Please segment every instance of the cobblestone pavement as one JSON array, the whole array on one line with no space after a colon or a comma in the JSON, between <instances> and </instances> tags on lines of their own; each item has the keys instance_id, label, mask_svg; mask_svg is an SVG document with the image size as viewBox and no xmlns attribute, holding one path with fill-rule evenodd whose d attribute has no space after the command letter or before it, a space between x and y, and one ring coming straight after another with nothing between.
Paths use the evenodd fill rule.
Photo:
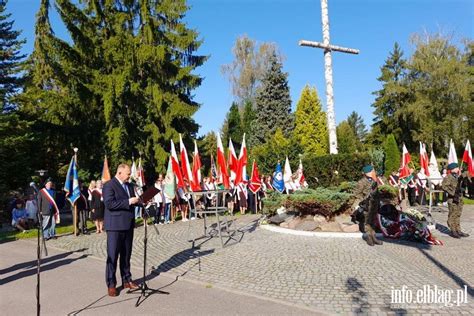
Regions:
<instances>
[{"instance_id":1,"label":"cobblestone pavement","mask_svg":"<svg viewBox=\"0 0 474 316\"><path fill-rule=\"evenodd\" d=\"M258 215L241 216L231 227L239 228L233 239L223 249L218 238L196 240L194 250L188 236L196 238L203 233L203 221L178 222L172 225L158 226L160 235L149 225L148 253L150 272L163 272L233 290L293 303L331 314L369 314L373 315L400 314L462 314L472 314L474 309L474 253L474 206L465 206L461 223L464 230L471 234L469 238L455 239L448 236L446 227L447 209L443 207L433 209L433 216L438 224L434 234L444 242L444 246L431 246L405 241L385 240L383 246L368 247L363 240L348 238L326 238L286 235L258 228ZM454 289L452 300L456 300L457 290L467 288L467 303L447 307L442 304L391 304L391 290L401 290L405 286L416 300L417 290L422 290L425 285L445 290ZM106 256L106 234L79 237L65 236L49 243L54 246L67 250L87 248L86 252L101 258ZM135 229L134 251L132 255L132 264L136 267L142 267L144 228Z\"/></svg>"}]
</instances>

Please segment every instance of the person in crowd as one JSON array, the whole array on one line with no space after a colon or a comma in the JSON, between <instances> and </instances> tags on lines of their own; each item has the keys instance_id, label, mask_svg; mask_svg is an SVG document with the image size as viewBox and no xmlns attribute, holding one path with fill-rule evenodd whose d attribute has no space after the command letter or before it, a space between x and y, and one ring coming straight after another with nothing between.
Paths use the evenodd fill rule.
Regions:
<instances>
[{"instance_id":1,"label":"person in crowd","mask_svg":"<svg viewBox=\"0 0 474 316\"><path fill-rule=\"evenodd\" d=\"M28 218L27 212L24 206L25 204L23 200L19 199L17 199L15 203L15 206L12 211L12 226L18 229L19 231L24 232L29 229Z\"/></svg>"},{"instance_id":2,"label":"person in crowd","mask_svg":"<svg viewBox=\"0 0 474 316\"><path fill-rule=\"evenodd\" d=\"M56 238L56 230L55 232L56 219L59 219L59 209L55 200L56 194L55 190L53 188L53 182L50 178L46 180L45 186L38 194L38 211L40 211L43 217L43 224L42 222L44 236L43 236L46 241L52 238Z\"/></svg>"},{"instance_id":3,"label":"person in crowd","mask_svg":"<svg viewBox=\"0 0 474 316\"><path fill-rule=\"evenodd\" d=\"M233 214L235 205L236 193L236 188L234 182L234 180L230 180L229 186L229 190L226 194L226 204L229 211L232 216Z\"/></svg>"},{"instance_id":4,"label":"person in crowd","mask_svg":"<svg viewBox=\"0 0 474 316\"><path fill-rule=\"evenodd\" d=\"M355 200L353 206L354 212L352 216L356 218L359 223L359 227L361 231L366 233L366 241L369 246L382 245L383 242L377 239L375 233L375 218L378 212L380 205L380 200L378 188L379 180L376 175L373 166L367 164L363 169L363 178L359 181L354 189Z\"/></svg>"},{"instance_id":5,"label":"person in crowd","mask_svg":"<svg viewBox=\"0 0 474 316\"><path fill-rule=\"evenodd\" d=\"M132 252L134 229L134 206L139 203L140 199L135 196L135 191L132 184L129 183L131 172L130 166L126 164L120 164L117 169L115 177L106 182L102 191L103 200L105 208L104 217L105 229L107 233L107 249L106 272L106 283L108 290L108 295L113 297L117 296L117 291L116 287L117 283L116 276L117 263L120 255L120 270L123 287L124 289L133 290L138 289L138 285L133 282L130 266L130 261Z\"/></svg>"},{"instance_id":6,"label":"person in crowd","mask_svg":"<svg viewBox=\"0 0 474 316\"><path fill-rule=\"evenodd\" d=\"M411 207L412 206L416 206L418 205L417 200L418 193L416 183L414 177L414 170L412 169L410 169L410 174L408 177L406 185L407 185L407 189L408 199Z\"/></svg>"},{"instance_id":7,"label":"person in crowd","mask_svg":"<svg viewBox=\"0 0 474 316\"><path fill-rule=\"evenodd\" d=\"M32 194L31 193L28 197L28 199L26 202L25 207L29 221L35 225L38 221L37 213L38 211L36 200L34 195Z\"/></svg>"},{"instance_id":8,"label":"person in crowd","mask_svg":"<svg viewBox=\"0 0 474 316\"><path fill-rule=\"evenodd\" d=\"M164 220L164 224L169 224L171 221L171 212L173 199L172 199L165 191L163 195L164 197L164 204L163 208ZM174 221L174 216L173 219Z\"/></svg>"},{"instance_id":9,"label":"person in crowd","mask_svg":"<svg viewBox=\"0 0 474 316\"><path fill-rule=\"evenodd\" d=\"M416 181L418 195L417 200L418 204L422 205L426 205L427 184L428 180L427 176L426 176L424 168L421 168L417 175L415 179Z\"/></svg>"},{"instance_id":10,"label":"person in crowd","mask_svg":"<svg viewBox=\"0 0 474 316\"><path fill-rule=\"evenodd\" d=\"M272 176L268 175L270 176L267 176L265 181L266 191L274 191L274 189L272 185Z\"/></svg>"},{"instance_id":11,"label":"person in crowd","mask_svg":"<svg viewBox=\"0 0 474 316\"><path fill-rule=\"evenodd\" d=\"M181 187L177 189L177 198L181 212L182 217L182 221L188 221L188 216L189 204L188 206L189 197L187 193L185 192L184 188Z\"/></svg>"},{"instance_id":12,"label":"person in crowd","mask_svg":"<svg viewBox=\"0 0 474 316\"><path fill-rule=\"evenodd\" d=\"M454 238L469 237L469 235L461 230L460 219L462 214L463 206L463 199L461 191L461 184L464 179L467 175L465 174L461 174L459 167L457 163L451 163L447 166L448 172L447 176L443 179L442 186L443 190L447 193L448 198L447 199L449 213L448 214L447 224L450 230L450 236Z\"/></svg>"},{"instance_id":13,"label":"person in crowd","mask_svg":"<svg viewBox=\"0 0 474 316\"><path fill-rule=\"evenodd\" d=\"M81 182L80 184L81 192L79 197L76 201L77 214L78 218L76 224L78 229L77 231L77 235L80 233L88 235L89 233L87 227L87 213L89 205L88 206L88 201L86 197L83 193L84 192L83 187Z\"/></svg>"},{"instance_id":14,"label":"person in crowd","mask_svg":"<svg viewBox=\"0 0 474 316\"><path fill-rule=\"evenodd\" d=\"M92 219L94 220L96 228L96 233L98 234L103 232L104 225L105 207L103 195L103 185L101 180L97 180L95 188L92 192L91 197L91 201L90 206L92 215Z\"/></svg>"},{"instance_id":15,"label":"person in crowd","mask_svg":"<svg viewBox=\"0 0 474 316\"><path fill-rule=\"evenodd\" d=\"M448 197L446 192L443 192L442 200L442 204L443 206L447 206L448 205L447 203L447 199ZM441 174L443 180L447 177L448 173L447 174L447 169L445 168L443 168Z\"/></svg>"},{"instance_id":16,"label":"person in crowd","mask_svg":"<svg viewBox=\"0 0 474 316\"><path fill-rule=\"evenodd\" d=\"M209 193L205 194L205 201L206 207L210 207L215 205L216 195L215 193ZM203 180L204 186L204 191L214 191L217 189L216 188L213 182L212 183L209 177L205 177Z\"/></svg>"},{"instance_id":17,"label":"person in crowd","mask_svg":"<svg viewBox=\"0 0 474 316\"><path fill-rule=\"evenodd\" d=\"M239 206L240 211L241 215L244 215L247 209L248 205L248 198L247 185L242 182L237 185L237 195Z\"/></svg>"},{"instance_id":18,"label":"person in crowd","mask_svg":"<svg viewBox=\"0 0 474 316\"><path fill-rule=\"evenodd\" d=\"M88 187L88 193L87 195L89 208L90 212L88 214L88 218L92 219L91 209L92 193L93 191L96 187L96 182L95 180L91 180Z\"/></svg>"},{"instance_id":19,"label":"person in crowd","mask_svg":"<svg viewBox=\"0 0 474 316\"><path fill-rule=\"evenodd\" d=\"M161 192L159 192L154 196L153 200L154 206L156 209L155 215L153 221L154 225L159 224L163 222L164 220L164 203L165 199L164 195L163 178L162 174L160 174L156 180L154 186Z\"/></svg>"}]
</instances>

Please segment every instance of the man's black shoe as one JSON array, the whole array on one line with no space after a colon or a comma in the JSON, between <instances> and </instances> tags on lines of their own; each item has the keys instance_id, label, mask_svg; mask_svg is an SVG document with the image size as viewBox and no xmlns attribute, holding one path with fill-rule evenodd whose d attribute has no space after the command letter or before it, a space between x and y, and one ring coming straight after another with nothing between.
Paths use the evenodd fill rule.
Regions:
<instances>
[{"instance_id":1,"label":"man's black shoe","mask_svg":"<svg viewBox=\"0 0 474 316\"><path fill-rule=\"evenodd\" d=\"M457 238L458 239L462 237L456 232L451 232L449 235L454 238Z\"/></svg>"},{"instance_id":2,"label":"man's black shoe","mask_svg":"<svg viewBox=\"0 0 474 316\"><path fill-rule=\"evenodd\" d=\"M461 237L469 237L470 235L466 233L462 232L458 232L458 235Z\"/></svg>"}]
</instances>

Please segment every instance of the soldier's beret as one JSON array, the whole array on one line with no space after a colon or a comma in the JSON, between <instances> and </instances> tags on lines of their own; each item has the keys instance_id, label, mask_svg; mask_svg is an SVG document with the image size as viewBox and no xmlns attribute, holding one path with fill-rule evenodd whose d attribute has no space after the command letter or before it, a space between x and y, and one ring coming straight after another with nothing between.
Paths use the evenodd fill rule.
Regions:
<instances>
[{"instance_id":1,"label":"soldier's beret","mask_svg":"<svg viewBox=\"0 0 474 316\"><path fill-rule=\"evenodd\" d=\"M369 165L367 165L363 167L362 171L365 173L369 173L374 169L373 166Z\"/></svg>"},{"instance_id":2,"label":"soldier's beret","mask_svg":"<svg viewBox=\"0 0 474 316\"><path fill-rule=\"evenodd\" d=\"M453 163L448 164L447 168L448 170L452 170L456 168L458 168L458 163L453 162Z\"/></svg>"},{"instance_id":3,"label":"soldier's beret","mask_svg":"<svg viewBox=\"0 0 474 316\"><path fill-rule=\"evenodd\" d=\"M51 178L47 178L45 182L45 184L49 182L53 183L53 179Z\"/></svg>"}]
</instances>

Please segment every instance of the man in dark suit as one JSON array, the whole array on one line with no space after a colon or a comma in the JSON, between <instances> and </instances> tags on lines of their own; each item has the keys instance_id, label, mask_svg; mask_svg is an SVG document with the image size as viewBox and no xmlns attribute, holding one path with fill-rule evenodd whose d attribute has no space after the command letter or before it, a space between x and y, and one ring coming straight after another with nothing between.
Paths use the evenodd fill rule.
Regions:
<instances>
[{"instance_id":1,"label":"man in dark suit","mask_svg":"<svg viewBox=\"0 0 474 316\"><path fill-rule=\"evenodd\" d=\"M117 296L116 281L116 271L118 258L120 255L120 271L122 279L123 287L127 289L136 289L139 287L132 281L130 269L130 262L133 242L134 222L134 204L139 203L139 198L135 196L134 190L132 186L129 182L131 171L130 167L126 164L119 164L115 177L106 183L103 188L103 198L105 206L104 222L107 235L107 251L106 274L106 281L109 296Z\"/></svg>"}]
</instances>

